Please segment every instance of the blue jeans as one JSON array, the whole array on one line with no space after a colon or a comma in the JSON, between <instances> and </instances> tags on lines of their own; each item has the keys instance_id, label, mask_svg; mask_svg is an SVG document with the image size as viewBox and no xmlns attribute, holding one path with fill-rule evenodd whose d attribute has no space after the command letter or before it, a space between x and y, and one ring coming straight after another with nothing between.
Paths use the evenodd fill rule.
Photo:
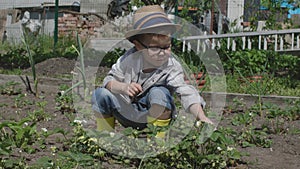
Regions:
<instances>
[{"instance_id":1,"label":"blue jeans","mask_svg":"<svg viewBox=\"0 0 300 169\"><path fill-rule=\"evenodd\" d=\"M147 123L147 117L149 114L148 110L150 109L151 105L156 104L160 105L172 111L172 115L175 111L175 107L173 99L168 89L164 87L160 86L156 86L151 88L148 92L144 94L141 98L137 99L131 103L127 103L127 102L123 100L119 94L114 94L105 88L98 88L93 92L92 97L92 107L94 111L101 113L105 115L109 115L113 116L125 127L132 127L138 129L142 129L146 127Z\"/></svg>"}]
</instances>

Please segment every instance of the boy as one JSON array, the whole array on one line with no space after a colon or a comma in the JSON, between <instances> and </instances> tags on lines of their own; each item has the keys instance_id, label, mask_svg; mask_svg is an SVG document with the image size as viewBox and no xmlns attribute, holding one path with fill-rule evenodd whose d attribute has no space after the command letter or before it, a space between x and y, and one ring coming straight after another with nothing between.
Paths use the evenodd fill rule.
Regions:
<instances>
[{"instance_id":1,"label":"boy","mask_svg":"<svg viewBox=\"0 0 300 169\"><path fill-rule=\"evenodd\" d=\"M151 123L156 126L167 126L176 113L173 97L174 92L180 97L182 105L185 110L194 114L197 119L209 123L213 123L205 115L202 108L205 104L204 100L193 86L185 83L183 70L179 62L174 59L171 54L171 34L180 29L180 25L174 24L170 21L160 6L156 5L151 6L145 6L136 11L134 15L134 20L133 29L126 33L125 37L134 44L133 48L129 50L122 56L118 60L112 67L108 74L104 79L102 87L96 89L93 94L92 99L93 110L96 111L97 125L97 130L112 130L116 119L125 127L132 127L138 129L142 129L146 127L147 123ZM160 132L157 137L164 136Z\"/></svg>"}]
</instances>

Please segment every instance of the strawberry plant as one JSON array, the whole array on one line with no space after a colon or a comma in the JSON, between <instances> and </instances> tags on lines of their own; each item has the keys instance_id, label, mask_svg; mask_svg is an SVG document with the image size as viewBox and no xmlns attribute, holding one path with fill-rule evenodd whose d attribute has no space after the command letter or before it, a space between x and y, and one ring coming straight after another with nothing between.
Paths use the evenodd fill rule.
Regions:
<instances>
[{"instance_id":1,"label":"strawberry plant","mask_svg":"<svg viewBox=\"0 0 300 169\"><path fill-rule=\"evenodd\" d=\"M17 88L17 87L20 83L13 81L9 81L11 82L7 82L3 85L0 85L0 93L3 95L16 95L21 93L21 88Z\"/></svg>"}]
</instances>

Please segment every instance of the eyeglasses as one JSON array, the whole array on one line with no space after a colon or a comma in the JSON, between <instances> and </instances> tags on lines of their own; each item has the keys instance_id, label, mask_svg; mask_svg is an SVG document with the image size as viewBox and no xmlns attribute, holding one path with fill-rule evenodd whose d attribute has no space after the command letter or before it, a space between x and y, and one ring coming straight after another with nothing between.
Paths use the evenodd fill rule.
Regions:
<instances>
[{"instance_id":1,"label":"eyeglasses","mask_svg":"<svg viewBox=\"0 0 300 169\"><path fill-rule=\"evenodd\" d=\"M142 41L137 40L137 42L139 42L144 48L148 49L149 55L156 55L160 53L162 50L165 54L166 50L168 50L171 48L171 44L167 46L163 47L157 46L148 46L141 42Z\"/></svg>"}]
</instances>

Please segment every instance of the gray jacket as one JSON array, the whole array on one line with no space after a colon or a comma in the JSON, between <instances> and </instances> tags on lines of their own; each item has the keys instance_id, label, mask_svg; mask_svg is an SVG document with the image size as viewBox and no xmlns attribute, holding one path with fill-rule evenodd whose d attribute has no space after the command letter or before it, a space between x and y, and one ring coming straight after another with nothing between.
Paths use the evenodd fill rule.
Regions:
<instances>
[{"instance_id":1,"label":"gray jacket","mask_svg":"<svg viewBox=\"0 0 300 169\"><path fill-rule=\"evenodd\" d=\"M194 86L186 84L184 80L184 74L183 69L181 65L175 58L171 56L166 64L157 69L153 74L142 83L143 92L139 93L139 95L143 95L147 90L153 86L164 86L169 89L171 94L175 93L179 96L182 106L186 111L191 105L195 103L199 103L203 106L205 106L205 102L199 94L199 92ZM134 48L129 49L124 55L120 57L117 61L112 67L108 74L104 79L102 87L106 86L109 81L114 80L130 84L132 82L137 82L139 76L139 72L143 69L143 55ZM122 95L128 102L130 97Z\"/></svg>"}]
</instances>

